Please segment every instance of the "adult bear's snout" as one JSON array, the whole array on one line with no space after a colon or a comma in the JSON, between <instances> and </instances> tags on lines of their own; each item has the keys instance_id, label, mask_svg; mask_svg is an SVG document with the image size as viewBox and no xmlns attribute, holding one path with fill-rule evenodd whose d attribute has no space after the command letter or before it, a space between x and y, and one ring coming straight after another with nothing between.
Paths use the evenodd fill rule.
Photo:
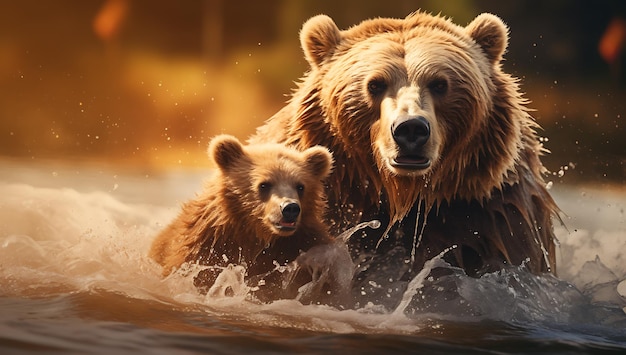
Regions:
<instances>
[{"instance_id":1,"label":"adult bear's snout","mask_svg":"<svg viewBox=\"0 0 626 355\"><path fill-rule=\"evenodd\" d=\"M394 121L391 127L391 132L394 140L403 154L421 154L421 149L427 142L430 136L430 123L422 116L406 116L408 117L398 119Z\"/></svg>"}]
</instances>

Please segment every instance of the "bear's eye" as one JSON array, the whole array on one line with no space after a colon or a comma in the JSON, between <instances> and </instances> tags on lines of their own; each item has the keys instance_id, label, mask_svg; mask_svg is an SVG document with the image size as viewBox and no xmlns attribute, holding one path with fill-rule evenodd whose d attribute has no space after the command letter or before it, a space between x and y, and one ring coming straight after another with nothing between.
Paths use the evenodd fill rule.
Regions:
<instances>
[{"instance_id":1,"label":"bear's eye","mask_svg":"<svg viewBox=\"0 0 626 355\"><path fill-rule=\"evenodd\" d=\"M448 82L444 79L436 79L431 82L428 86L428 87L431 92L432 93L436 95L443 95L447 92L448 86Z\"/></svg>"},{"instance_id":2,"label":"bear's eye","mask_svg":"<svg viewBox=\"0 0 626 355\"><path fill-rule=\"evenodd\" d=\"M270 190L271 188L271 183L267 182L261 182L258 186L258 191L262 193Z\"/></svg>"},{"instance_id":3,"label":"bear's eye","mask_svg":"<svg viewBox=\"0 0 626 355\"><path fill-rule=\"evenodd\" d=\"M298 195L302 196L303 193L305 188L303 184L298 184L297 183L296 188Z\"/></svg>"},{"instance_id":4,"label":"bear's eye","mask_svg":"<svg viewBox=\"0 0 626 355\"><path fill-rule=\"evenodd\" d=\"M369 93L373 96L377 96L385 92L387 88L387 85L385 81L381 79L373 79L368 82L367 87Z\"/></svg>"}]
</instances>

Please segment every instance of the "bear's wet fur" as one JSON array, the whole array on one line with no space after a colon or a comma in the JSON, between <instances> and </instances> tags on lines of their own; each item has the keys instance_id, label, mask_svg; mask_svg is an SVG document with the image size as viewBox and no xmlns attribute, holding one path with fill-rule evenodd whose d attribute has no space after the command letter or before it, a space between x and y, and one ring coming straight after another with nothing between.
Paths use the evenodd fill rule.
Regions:
<instances>
[{"instance_id":1,"label":"bear's wet fur","mask_svg":"<svg viewBox=\"0 0 626 355\"><path fill-rule=\"evenodd\" d=\"M501 64L508 42L508 29L501 19L491 14L481 14L465 27L454 24L448 19L417 11L403 19L379 18L364 21L346 30L340 30L330 17L319 15L307 21L300 32L301 45L311 69L302 77L288 104L267 121L250 139L249 143L276 142L304 149L317 145L328 147L335 157L335 167L329 178L327 192L332 233L336 234L362 221L380 219L386 228L368 231L366 236L350 238L352 252L360 267L355 279L357 288L371 280L381 281L377 271L390 268L389 257L400 260L394 278L407 280L423 267L424 263L447 248L454 246L445 259L473 276L498 270L507 265L525 264L532 273L556 272L553 219L558 218L558 208L546 188L543 176L546 171L539 158L545 151L536 134L538 126L531 116L517 79L503 71Z\"/></svg>"},{"instance_id":2,"label":"bear's wet fur","mask_svg":"<svg viewBox=\"0 0 626 355\"><path fill-rule=\"evenodd\" d=\"M295 297L297 285L292 285L290 290L284 289L280 275L269 275L278 266L292 262L303 252L315 246L328 244L333 241L328 232L328 226L323 217L326 212L326 198L324 194L324 180L331 171L333 159L328 150L322 147L311 147L303 151L298 151L280 144L270 143L244 146L233 136L221 135L212 139L207 152L218 168L214 175L206 181L204 190L195 198L185 203L177 218L166 227L154 240L149 255L163 267L163 274L167 275L187 263L203 265L209 267L196 277L194 282L204 293L208 291L223 268L229 265L245 265L248 279L266 281L256 294L260 300Z\"/></svg>"}]
</instances>

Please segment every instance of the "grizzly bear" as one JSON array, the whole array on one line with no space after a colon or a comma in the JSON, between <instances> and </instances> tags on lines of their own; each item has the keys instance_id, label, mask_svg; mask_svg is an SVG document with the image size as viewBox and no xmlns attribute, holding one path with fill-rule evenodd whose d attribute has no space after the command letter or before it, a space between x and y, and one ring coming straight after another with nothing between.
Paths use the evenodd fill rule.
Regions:
<instances>
[{"instance_id":1,"label":"grizzly bear","mask_svg":"<svg viewBox=\"0 0 626 355\"><path fill-rule=\"evenodd\" d=\"M501 63L508 44L508 29L501 19L491 14L481 14L463 28L448 19L417 11L403 19L381 18L366 20L346 30L340 30L330 17L319 15L308 20L300 32L300 42L310 69L302 78L287 105L273 116L249 139L249 143L278 142L303 149L316 145L328 147L335 157L335 168L330 177L327 191L332 235L362 221L379 219L386 228L367 230L365 236L350 238L350 247L358 266L354 285L362 290L373 280L386 289L380 280L405 281L422 269L426 261L451 247L444 260L474 276L499 270L508 265L524 265L533 273L555 272L555 238L552 226L553 218L558 218L558 208L546 189L542 176L546 171L539 159L544 150L536 134L538 125L530 115L516 78L504 72Z\"/></svg>"},{"instance_id":2,"label":"grizzly bear","mask_svg":"<svg viewBox=\"0 0 626 355\"><path fill-rule=\"evenodd\" d=\"M332 156L325 147L311 147L301 152L278 144L259 144L252 146L244 146L233 136L221 135L213 138L208 148L209 155L218 168L216 173L206 183L204 190L194 199L184 204L178 217L157 236L151 247L150 256L162 266L164 275L169 274L186 262L210 267L195 278L194 282L202 291L208 292L221 270L231 265L245 265L248 278L256 277L257 282L279 266L293 261L303 252L314 246L323 245L331 242L327 224L323 221L326 205L323 181L331 171ZM293 292L287 296L288 291L281 292L282 285L268 284L256 295L263 294L263 300L294 296Z\"/></svg>"}]
</instances>

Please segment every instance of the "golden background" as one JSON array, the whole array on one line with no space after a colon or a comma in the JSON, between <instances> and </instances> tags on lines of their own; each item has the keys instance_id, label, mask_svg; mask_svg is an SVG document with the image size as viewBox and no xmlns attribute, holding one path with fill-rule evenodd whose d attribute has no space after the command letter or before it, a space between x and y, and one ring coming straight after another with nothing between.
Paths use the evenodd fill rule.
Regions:
<instances>
[{"instance_id":1,"label":"golden background","mask_svg":"<svg viewBox=\"0 0 626 355\"><path fill-rule=\"evenodd\" d=\"M367 18L379 16L403 17L418 8L450 17L463 26L481 12L492 12L502 17L512 31L504 69L521 78L535 116L545 130L539 132L551 154L543 160L559 179L619 184L626 180L625 80L626 2L618 1L395 1L279 1L154 1L150 0L56 1L27 0L0 3L0 157L6 160L86 162L163 169L206 165L205 149L210 138L219 133L229 133L244 139L283 105L298 78L308 69L299 47L298 34L303 21L322 12L334 18L340 28L346 28ZM562 177L558 176L565 166L572 170Z\"/></svg>"}]
</instances>

